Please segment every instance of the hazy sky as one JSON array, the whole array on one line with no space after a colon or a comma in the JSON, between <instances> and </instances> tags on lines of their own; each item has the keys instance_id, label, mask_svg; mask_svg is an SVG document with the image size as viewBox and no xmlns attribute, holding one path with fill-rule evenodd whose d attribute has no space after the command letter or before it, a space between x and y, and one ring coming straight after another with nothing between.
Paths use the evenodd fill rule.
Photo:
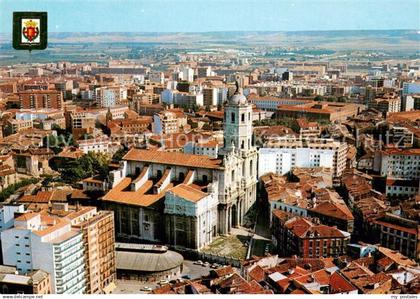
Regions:
<instances>
[{"instance_id":1,"label":"hazy sky","mask_svg":"<svg viewBox=\"0 0 420 299\"><path fill-rule=\"evenodd\" d=\"M0 32L12 32L12 11L48 11L49 31L64 32L165 32L236 31L258 30L275 31L372 29L420 29L420 0L0 0Z\"/></svg>"}]
</instances>

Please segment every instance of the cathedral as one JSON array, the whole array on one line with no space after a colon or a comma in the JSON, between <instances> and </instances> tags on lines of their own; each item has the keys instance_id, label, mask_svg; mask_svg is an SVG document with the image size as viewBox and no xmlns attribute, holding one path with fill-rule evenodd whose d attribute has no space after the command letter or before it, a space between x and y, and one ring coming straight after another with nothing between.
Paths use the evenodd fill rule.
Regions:
<instances>
[{"instance_id":1,"label":"cathedral","mask_svg":"<svg viewBox=\"0 0 420 299\"><path fill-rule=\"evenodd\" d=\"M240 92L238 88L234 95L229 99L224 108L224 146L220 151L220 155L223 156L223 165L224 167L223 178L220 184L218 213L219 233L224 234L229 233L231 228L242 224L244 215L256 200L257 170L257 151L253 143L252 114L252 105L248 103L246 97Z\"/></svg>"},{"instance_id":2,"label":"cathedral","mask_svg":"<svg viewBox=\"0 0 420 299\"><path fill-rule=\"evenodd\" d=\"M252 106L238 88L224 106L224 146L219 151L217 158L201 155L195 155L177 152L168 152L152 150L132 149L123 157L118 170L111 171L108 191L102 199L103 207L114 211L116 236L119 241L161 243L176 247L199 249L211 243L214 237L221 234L229 234L232 228L242 225L246 213L256 200L257 170L257 151L253 144L252 131Z\"/></svg>"}]
</instances>

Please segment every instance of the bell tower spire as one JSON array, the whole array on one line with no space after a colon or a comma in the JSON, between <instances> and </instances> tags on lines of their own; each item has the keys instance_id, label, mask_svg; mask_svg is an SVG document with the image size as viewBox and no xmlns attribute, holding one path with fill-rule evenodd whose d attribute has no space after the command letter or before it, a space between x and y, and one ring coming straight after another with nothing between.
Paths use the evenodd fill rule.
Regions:
<instances>
[{"instance_id":1,"label":"bell tower spire","mask_svg":"<svg viewBox=\"0 0 420 299\"><path fill-rule=\"evenodd\" d=\"M237 80L236 83L236 91L229 99L224 107L224 150L229 151L233 150L232 144L234 144L236 149L242 151L246 151L252 149L252 105L248 103L246 97L242 93Z\"/></svg>"}]
</instances>

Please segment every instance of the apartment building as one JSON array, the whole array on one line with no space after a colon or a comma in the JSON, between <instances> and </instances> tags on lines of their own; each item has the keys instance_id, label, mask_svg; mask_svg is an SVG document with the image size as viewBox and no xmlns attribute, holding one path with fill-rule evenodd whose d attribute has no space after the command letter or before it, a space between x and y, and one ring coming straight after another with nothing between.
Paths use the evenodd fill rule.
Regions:
<instances>
[{"instance_id":1,"label":"apartment building","mask_svg":"<svg viewBox=\"0 0 420 299\"><path fill-rule=\"evenodd\" d=\"M103 135L95 138L89 139L77 140L77 144L80 150L85 154L90 153L88 152L101 153L112 153L113 151L112 143L110 139L107 135Z\"/></svg>"},{"instance_id":2,"label":"apartment building","mask_svg":"<svg viewBox=\"0 0 420 299\"><path fill-rule=\"evenodd\" d=\"M312 219L298 216L294 216L281 210L275 210L273 213L273 242L283 256L289 256L295 254L300 257L311 258L337 256L346 254L347 246L350 240L350 233L340 230L335 227L320 224L316 218Z\"/></svg>"},{"instance_id":3,"label":"apartment building","mask_svg":"<svg viewBox=\"0 0 420 299\"><path fill-rule=\"evenodd\" d=\"M5 135L8 135L17 133L23 130L29 129L33 127L33 122L32 120L14 119L11 119L7 120L5 128Z\"/></svg>"},{"instance_id":4,"label":"apartment building","mask_svg":"<svg viewBox=\"0 0 420 299\"><path fill-rule=\"evenodd\" d=\"M298 99L271 97L273 96L266 96L262 97L255 94L250 94L248 97L248 101L252 104L257 105L255 106L259 109L271 111L276 111L278 106L281 105L298 105L310 103L312 101L305 99Z\"/></svg>"},{"instance_id":5,"label":"apartment building","mask_svg":"<svg viewBox=\"0 0 420 299\"><path fill-rule=\"evenodd\" d=\"M62 93L60 91L46 90L33 90L31 91L26 91L18 92L17 94L19 98L20 104L20 109L37 109L48 108L61 110L64 104L63 99Z\"/></svg>"},{"instance_id":6,"label":"apartment building","mask_svg":"<svg viewBox=\"0 0 420 299\"><path fill-rule=\"evenodd\" d=\"M283 175L287 173L294 167L310 168L319 167L331 168L333 172L333 177L340 177L345 168L346 164L347 144L343 142L339 142L332 139L316 138L304 138L282 137L270 139L259 151L258 177L260 177L265 174L271 172Z\"/></svg>"},{"instance_id":7,"label":"apartment building","mask_svg":"<svg viewBox=\"0 0 420 299\"><path fill-rule=\"evenodd\" d=\"M0 269L0 294L35 294L46 295L52 293L51 287L50 274L42 270L36 270L32 271L25 275L20 274L16 274L16 268L12 267L8 267L2 266L2 269Z\"/></svg>"},{"instance_id":8,"label":"apartment building","mask_svg":"<svg viewBox=\"0 0 420 299\"><path fill-rule=\"evenodd\" d=\"M20 274L24 274L38 268L50 273L51 277L52 292L58 294L83 294L86 290L86 280L83 237L82 232L73 228L69 220L65 219L53 219L44 214L33 212L27 212L15 218L13 227L2 232L1 234L3 258L3 264L10 266L15 266Z\"/></svg>"},{"instance_id":9,"label":"apartment building","mask_svg":"<svg viewBox=\"0 0 420 299\"><path fill-rule=\"evenodd\" d=\"M392 250L396 250L404 255L417 260L420 260L420 226L416 220L409 220L392 214L386 213L384 216L376 218L372 222L375 228L375 232L373 235L375 241L379 241L381 245Z\"/></svg>"},{"instance_id":10,"label":"apartment building","mask_svg":"<svg viewBox=\"0 0 420 299\"><path fill-rule=\"evenodd\" d=\"M97 211L96 207L78 207L70 206L66 203L52 203L51 207L37 212L24 212L20 206L10 207L6 210L5 220L9 219L5 227L10 227L1 233L2 248L5 265L16 267L19 274L26 274L36 269L41 269L51 275L51 288L53 294L79 294L83 293L96 294L110 293L115 287L114 283L116 274L114 228L114 220L113 213L108 211ZM11 212L16 212L15 216L13 225L10 224Z\"/></svg>"},{"instance_id":11,"label":"apartment building","mask_svg":"<svg viewBox=\"0 0 420 299\"><path fill-rule=\"evenodd\" d=\"M95 89L94 97L94 101L96 101L99 107L105 108L112 107L113 107L122 103L122 101L127 99L127 89L119 87L101 87Z\"/></svg>"},{"instance_id":12,"label":"apartment building","mask_svg":"<svg viewBox=\"0 0 420 299\"><path fill-rule=\"evenodd\" d=\"M386 195L388 196L405 197L414 195L418 193L419 182L420 178L420 149L403 149L391 148L393 149L388 149L376 154L374 161L374 170L379 172L382 177L386 177Z\"/></svg>"},{"instance_id":13,"label":"apartment building","mask_svg":"<svg viewBox=\"0 0 420 299\"><path fill-rule=\"evenodd\" d=\"M321 133L321 129L318 123L316 122L310 122L306 119L304 118L300 118L296 120L297 126L299 130L299 135L304 138L317 138L319 137Z\"/></svg>"},{"instance_id":14,"label":"apartment building","mask_svg":"<svg viewBox=\"0 0 420 299\"><path fill-rule=\"evenodd\" d=\"M378 110L382 112L385 115L389 113L393 113L401 111L401 98L399 97L388 97L384 98L376 98L370 101L368 105L369 108L373 108Z\"/></svg>"},{"instance_id":15,"label":"apartment building","mask_svg":"<svg viewBox=\"0 0 420 299\"><path fill-rule=\"evenodd\" d=\"M115 287L116 272L115 249L115 243L114 220L113 212L107 211L101 211L97 212L95 207L84 208L78 212L69 215L75 228L79 228L82 232L83 236L83 241L85 248L84 255L86 266L86 293L91 294L106 294L111 292Z\"/></svg>"},{"instance_id":16,"label":"apartment building","mask_svg":"<svg viewBox=\"0 0 420 299\"><path fill-rule=\"evenodd\" d=\"M153 133L158 135L163 134L169 134L176 133L179 131L178 120L176 114L172 112L167 111L163 111L163 112L155 114L153 117Z\"/></svg>"},{"instance_id":17,"label":"apartment building","mask_svg":"<svg viewBox=\"0 0 420 299\"><path fill-rule=\"evenodd\" d=\"M337 121L341 122L346 120L347 118L354 117L361 111L364 106L362 105L350 103L322 102L311 102L306 104L286 105L279 105L276 112L276 117L279 118L285 117L294 118L304 117L309 120L328 121L332 122Z\"/></svg>"}]
</instances>

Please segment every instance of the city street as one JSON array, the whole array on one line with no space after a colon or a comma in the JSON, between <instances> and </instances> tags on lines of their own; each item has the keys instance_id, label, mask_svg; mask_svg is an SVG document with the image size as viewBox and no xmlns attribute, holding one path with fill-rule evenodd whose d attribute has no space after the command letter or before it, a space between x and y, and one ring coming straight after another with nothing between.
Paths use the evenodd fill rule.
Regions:
<instances>
[{"instance_id":1,"label":"city street","mask_svg":"<svg viewBox=\"0 0 420 299\"><path fill-rule=\"evenodd\" d=\"M159 283L143 282L132 280L116 280L116 288L113 292L113 294L146 294L150 291L141 291L145 287L149 287L153 289L157 288ZM194 264L194 261L188 260L184 260L183 265L183 270L181 276L186 275L190 275L192 280L209 274L210 267L206 267L199 265Z\"/></svg>"}]
</instances>

